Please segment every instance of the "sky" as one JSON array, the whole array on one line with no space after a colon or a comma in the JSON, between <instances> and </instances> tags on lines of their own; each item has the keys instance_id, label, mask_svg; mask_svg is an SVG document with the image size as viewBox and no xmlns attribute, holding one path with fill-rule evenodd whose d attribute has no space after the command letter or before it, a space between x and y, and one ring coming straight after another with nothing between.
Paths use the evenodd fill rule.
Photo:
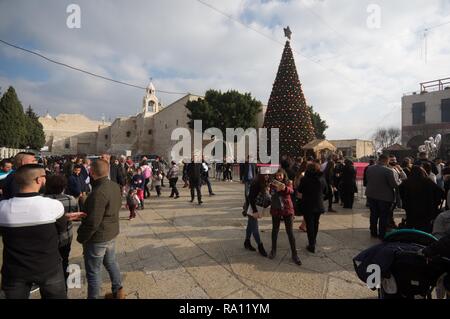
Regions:
<instances>
[{"instance_id":1,"label":"sky","mask_svg":"<svg viewBox=\"0 0 450 319\"><path fill-rule=\"evenodd\" d=\"M203 95L207 89L248 91L263 104L267 104L280 60L285 40L283 27L289 26L293 33L291 42L300 79L306 99L329 125L326 135L328 139L369 139L378 127L401 126L401 98L405 92L419 91L419 82L450 77L450 0L276 0L107 0L42 0L38 1L0 0L0 39L29 49L61 62L118 80L146 87L151 78L157 90ZM24 107L31 105L38 114L80 113L97 120L133 115L140 111L144 90L113 83L76 72L0 43L0 85L2 93L11 85L15 88ZM69 28L67 8L72 3L80 7L80 28ZM156 93L163 104L167 105L183 96L179 94ZM424 53L425 41L427 46L426 59ZM424 29L428 29L425 40Z\"/></svg>"}]
</instances>

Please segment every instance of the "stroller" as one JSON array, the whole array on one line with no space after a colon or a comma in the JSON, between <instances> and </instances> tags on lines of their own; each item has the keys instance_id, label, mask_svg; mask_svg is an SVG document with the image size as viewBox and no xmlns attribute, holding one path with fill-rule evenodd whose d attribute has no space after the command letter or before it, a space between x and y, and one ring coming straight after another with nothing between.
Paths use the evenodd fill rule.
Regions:
<instances>
[{"instance_id":1,"label":"stroller","mask_svg":"<svg viewBox=\"0 0 450 319\"><path fill-rule=\"evenodd\" d=\"M444 277L446 273L450 273L450 262L444 258L435 258L430 260L420 254L421 250L438 240L432 235L418 230L410 229L401 229L388 233L385 237L383 243L372 247L362 252L353 259L355 270L360 279L366 282L368 276L364 274L369 264L378 264L381 269L381 278L379 286L377 288L379 299L432 299L432 293L436 286L438 281Z\"/></svg>"}]
</instances>

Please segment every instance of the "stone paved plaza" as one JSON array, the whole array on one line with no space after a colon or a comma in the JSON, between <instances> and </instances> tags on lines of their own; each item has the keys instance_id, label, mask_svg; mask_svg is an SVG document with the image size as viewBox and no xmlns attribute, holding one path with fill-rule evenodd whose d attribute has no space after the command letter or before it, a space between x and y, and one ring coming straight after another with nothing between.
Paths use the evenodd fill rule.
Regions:
<instances>
[{"instance_id":1,"label":"stone paved plaza","mask_svg":"<svg viewBox=\"0 0 450 319\"><path fill-rule=\"evenodd\" d=\"M345 210L336 205L337 213L328 213L322 216L316 254L306 252L306 233L298 231L299 217L294 225L297 247L303 266L297 266L291 261L287 237L282 223L279 236L277 257L273 261L243 248L246 220L242 215L243 183L214 182L213 186L216 196L204 196L204 205L190 204L188 189L181 188L181 197L177 199L168 198L169 187L163 188L162 198L152 197L146 201L146 209L139 211L136 219L128 221L128 212L124 207L121 213L121 232L117 240L117 253L128 298L329 298L375 298L377 293L366 288L359 280L353 271L352 258L361 250L378 242L368 235L368 209L364 208L364 200L360 195L353 210ZM71 263L79 264L82 269L82 289L70 289L69 298L86 298L86 289L81 246L75 240L72 245ZM266 215L260 222L261 236L267 250L270 251L271 217ZM103 294L111 288L104 269Z\"/></svg>"}]
</instances>

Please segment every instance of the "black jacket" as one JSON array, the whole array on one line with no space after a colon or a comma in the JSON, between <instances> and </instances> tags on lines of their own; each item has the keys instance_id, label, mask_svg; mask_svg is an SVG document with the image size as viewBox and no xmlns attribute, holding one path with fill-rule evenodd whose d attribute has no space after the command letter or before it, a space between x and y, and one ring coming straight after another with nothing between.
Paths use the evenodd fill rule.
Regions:
<instances>
[{"instance_id":1,"label":"black jacket","mask_svg":"<svg viewBox=\"0 0 450 319\"><path fill-rule=\"evenodd\" d=\"M354 167L352 166L344 165L343 169L342 170L342 174L340 182L340 186L342 191L348 193L353 193L357 192L356 179L356 171Z\"/></svg>"},{"instance_id":2,"label":"black jacket","mask_svg":"<svg viewBox=\"0 0 450 319\"><path fill-rule=\"evenodd\" d=\"M85 185L86 185L81 174L79 175L72 174L68 179L68 185L66 190L66 194L73 196L76 198L80 196L80 194L86 190Z\"/></svg>"},{"instance_id":3,"label":"black jacket","mask_svg":"<svg viewBox=\"0 0 450 319\"><path fill-rule=\"evenodd\" d=\"M187 169L187 175L191 184L197 184L201 182L201 179L203 170L202 163L197 163L191 162L193 163L189 163Z\"/></svg>"},{"instance_id":4,"label":"black jacket","mask_svg":"<svg viewBox=\"0 0 450 319\"><path fill-rule=\"evenodd\" d=\"M12 198L17 194L19 193L19 188L16 182L15 181L15 172L13 172L8 175L4 180L2 191L3 191L3 196L2 194L1 200L6 200Z\"/></svg>"},{"instance_id":5,"label":"black jacket","mask_svg":"<svg viewBox=\"0 0 450 319\"><path fill-rule=\"evenodd\" d=\"M324 195L327 195L328 188L324 178L323 179L322 173L314 173L306 172L304 177L300 181L297 191L302 194L302 198L299 202L299 210L304 214L321 214L325 212L324 203Z\"/></svg>"},{"instance_id":6,"label":"black jacket","mask_svg":"<svg viewBox=\"0 0 450 319\"><path fill-rule=\"evenodd\" d=\"M120 185L124 185L124 181L126 180L126 176L124 176L121 168L120 165L114 163L110 165L110 180Z\"/></svg>"},{"instance_id":7,"label":"black jacket","mask_svg":"<svg viewBox=\"0 0 450 319\"><path fill-rule=\"evenodd\" d=\"M367 171L370 166L371 166L373 165L369 165L364 168L363 177L363 186L366 187L367 185Z\"/></svg>"},{"instance_id":8,"label":"black jacket","mask_svg":"<svg viewBox=\"0 0 450 319\"><path fill-rule=\"evenodd\" d=\"M411 177L401 183L399 187L399 191L402 202L402 207L406 212L406 220L408 227L420 229L427 232L431 226L431 222L437 215L439 206L443 197L443 190L427 177L419 178Z\"/></svg>"},{"instance_id":9,"label":"black jacket","mask_svg":"<svg viewBox=\"0 0 450 319\"><path fill-rule=\"evenodd\" d=\"M242 167L241 176L241 180L245 182L251 182L256 176L256 164L252 163L243 163ZM250 180L248 180L248 173L251 171L253 178Z\"/></svg>"}]
</instances>

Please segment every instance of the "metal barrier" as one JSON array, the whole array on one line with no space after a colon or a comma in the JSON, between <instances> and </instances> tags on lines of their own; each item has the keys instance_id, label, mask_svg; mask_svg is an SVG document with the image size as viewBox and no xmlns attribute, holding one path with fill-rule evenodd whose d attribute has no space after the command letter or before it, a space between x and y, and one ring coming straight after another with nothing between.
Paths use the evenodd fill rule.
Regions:
<instances>
[{"instance_id":1,"label":"metal barrier","mask_svg":"<svg viewBox=\"0 0 450 319\"><path fill-rule=\"evenodd\" d=\"M20 152L27 151L24 149L14 149L12 148L0 147L0 159L11 158L13 157Z\"/></svg>"}]
</instances>

